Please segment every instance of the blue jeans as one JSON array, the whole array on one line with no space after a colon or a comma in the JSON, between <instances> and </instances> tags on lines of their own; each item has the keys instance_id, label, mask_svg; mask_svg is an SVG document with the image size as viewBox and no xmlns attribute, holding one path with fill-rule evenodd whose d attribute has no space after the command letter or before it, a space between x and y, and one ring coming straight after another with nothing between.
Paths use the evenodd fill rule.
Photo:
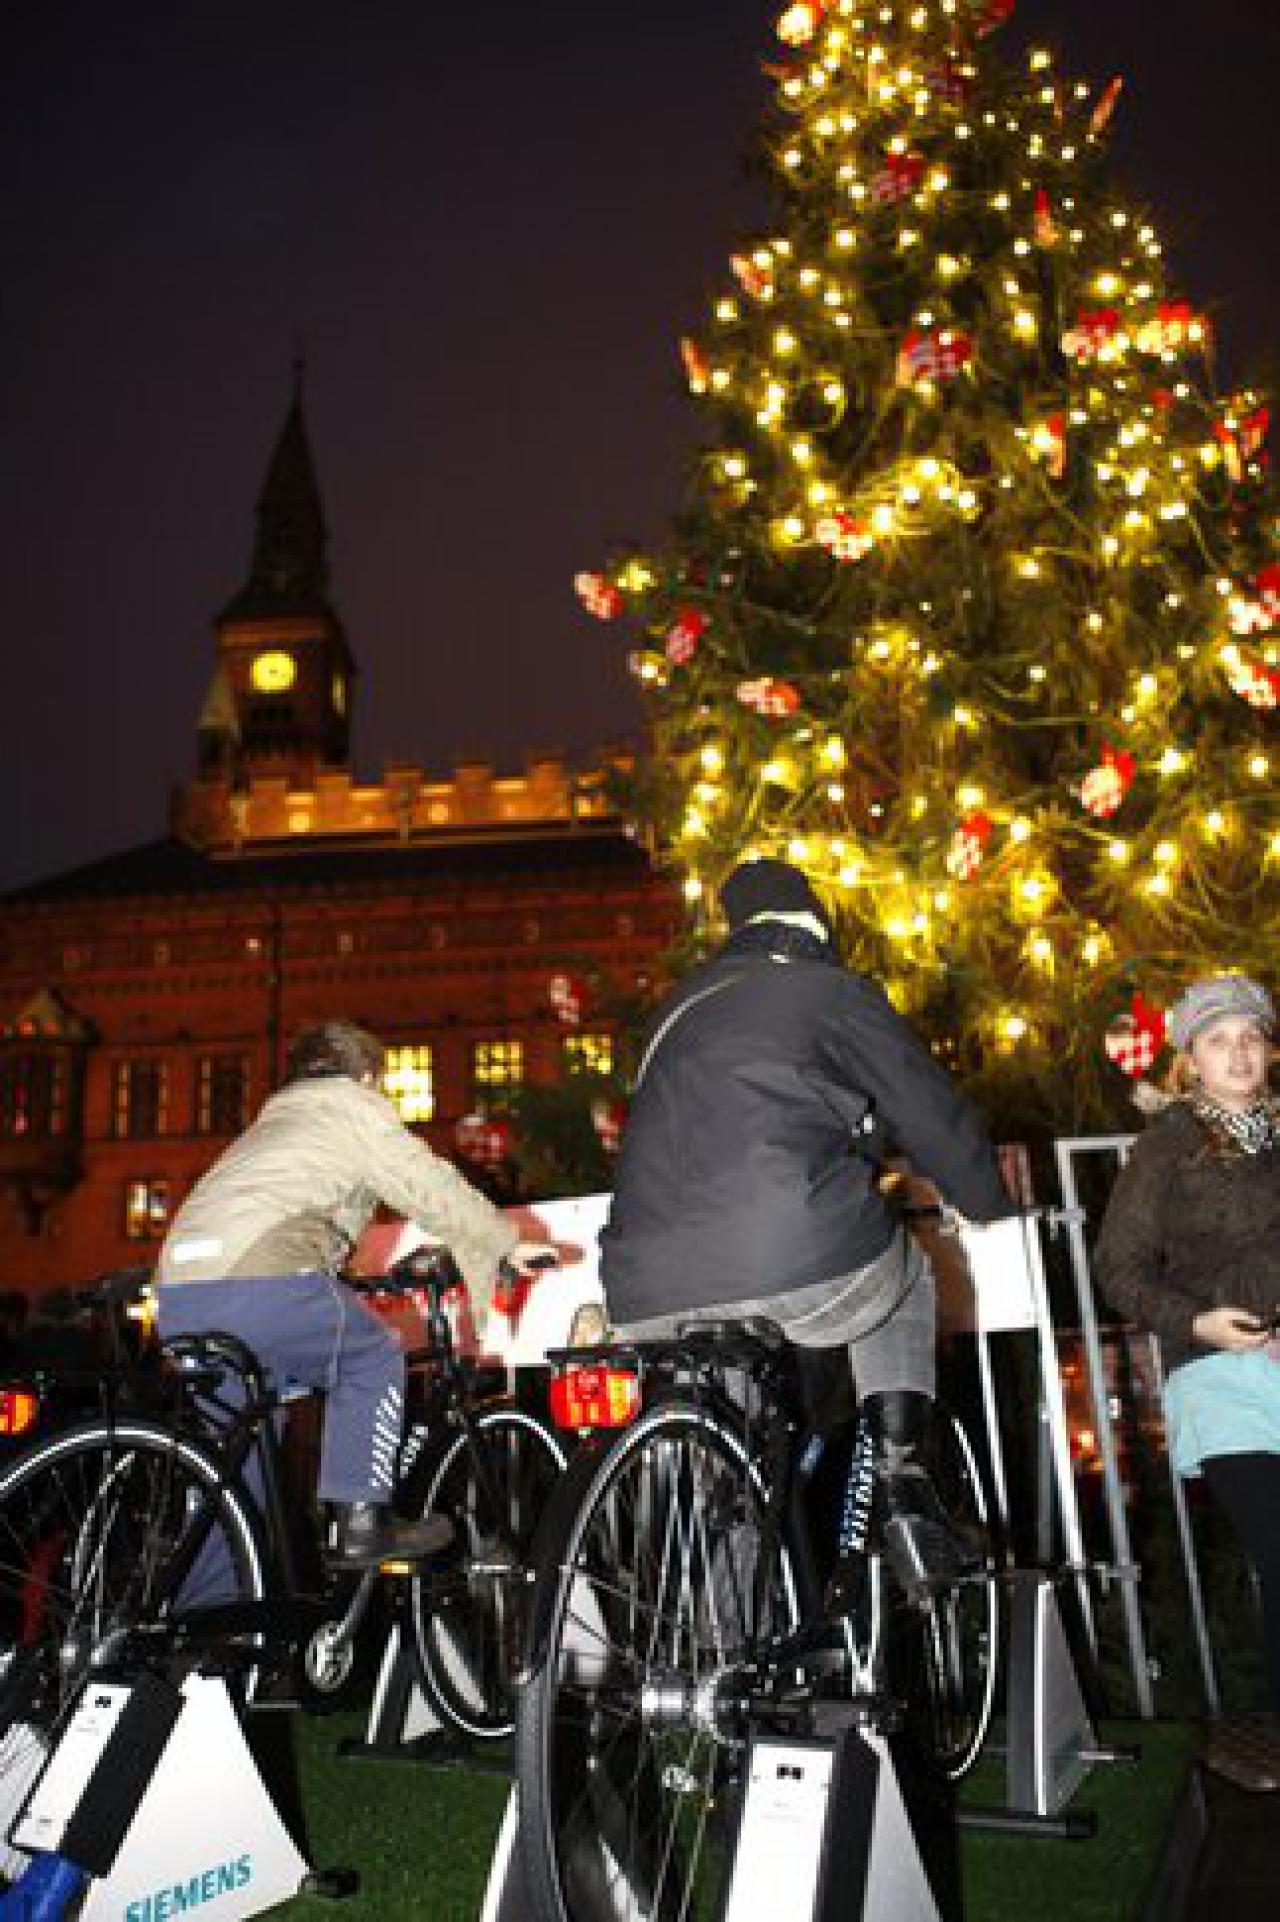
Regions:
<instances>
[{"instance_id":1,"label":"blue jeans","mask_svg":"<svg viewBox=\"0 0 1280 1922\"><path fill-rule=\"evenodd\" d=\"M405 1366L400 1343L352 1290L328 1274L308 1274L161 1285L158 1298L158 1331L163 1340L182 1334L229 1333L253 1350L273 1384L323 1390L326 1400L318 1493L322 1500L341 1503L364 1501L385 1505L391 1498L403 1419Z\"/></svg>"},{"instance_id":2,"label":"blue jeans","mask_svg":"<svg viewBox=\"0 0 1280 1922\"><path fill-rule=\"evenodd\" d=\"M889 1248L864 1270L776 1295L687 1310L619 1327L617 1334L637 1340L671 1335L679 1323L706 1319L768 1317L779 1323L787 1337L801 1347L847 1347L858 1396L903 1390L936 1395L936 1284L928 1259L918 1244L899 1230Z\"/></svg>"}]
</instances>

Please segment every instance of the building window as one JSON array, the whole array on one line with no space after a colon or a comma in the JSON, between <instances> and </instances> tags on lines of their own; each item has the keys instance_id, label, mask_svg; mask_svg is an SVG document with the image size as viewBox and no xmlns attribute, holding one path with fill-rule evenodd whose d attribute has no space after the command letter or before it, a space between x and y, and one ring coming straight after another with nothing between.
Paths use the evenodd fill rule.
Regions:
<instances>
[{"instance_id":1,"label":"building window","mask_svg":"<svg viewBox=\"0 0 1280 1922\"><path fill-rule=\"evenodd\" d=\"M248 1073L246 1060L241 1056L209 1056L199 1059L196 1126L199 1134L227 1136L239 1133L245 1125L246 1115Z\"/></svg>"},{"instance_id":2,"label":"building window","mask_svg":"<svg viewBox=\"0 0 1280 1922\"><path fill-rule=\"evenodd\" d=\"M118 1063L116 1067L113 1112L114 1135L118 1139L144 1139L165 1135L168 1125L168 1067L163 1061L149 1060Z\"/></svg>"},{"instance_id":3,"label":"building window","mask_svg":"<svg viewBox=\"0 0 1280 1922\"><path fill-rule=\"evenodd\" d=\"M580 1032L566 1036L563 1043L563 1056L566 1068L571 1073L611 1074L614 1067L614 1040L611 1034L603 1032Z\"/></svg>"},{"instance_id":4,"label":"building window","mask_svg":"<svg viewBox=\"0 0 1280 1922\"><path fill-rule=\"evenodd\" d=\"M510 1039L480 1041L473 1045L473 1083L476 1096L480 1097L519 1087L523 1083L524 1065L524 1050L522 1041Z\"/></svg>"},{"instance_id":5,"label":"building window","mask_svg":"<svg viewBox=\"0 0 1280 1922\"><path fill-rule=\"evenodd\" d=\"M435 1111L434 1066L431 1046L423 1044L387 1047L385 1055L381 1089L393 1103L404 1121L409 1124L430 1121Z\"/></svg>"},{"instance_id":6,"label":"building window","mask_svg":"<svg viewBox=\"0 0 1280 1922\"><path fill-rule=\"evenodd\" d=\"M125 1236L131 1241L154 1239L163 1234L169 1221L171 1188L168 1180L134 1176L125 1183Z\"/></svg>"},{"instance_id":7,"label":"building window","mask_svg":"<svg viewBox=\"0 0 1280 1922\"><path fill-rule=\"evenodd\" d=\"M65 1059L55 1053L12 1053L0 1059L0 1135L8 1139L46 1139L63 1135L67 1127L67 1065Z\"/></svg>"}]
</instances>

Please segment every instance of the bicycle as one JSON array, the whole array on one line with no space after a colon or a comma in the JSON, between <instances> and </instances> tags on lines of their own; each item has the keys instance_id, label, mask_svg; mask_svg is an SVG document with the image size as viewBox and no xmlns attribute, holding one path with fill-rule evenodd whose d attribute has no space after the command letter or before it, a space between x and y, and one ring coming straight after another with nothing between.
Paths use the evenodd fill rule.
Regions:
<instances>
[{"instance_id":1,"label":"bicycle","mask_svg":"<svg viewBox=\"0 0 1280 1922\"><path fill-rule=\"evenodd\" d=\"M254 1355L231 1335L210 1334L167 1342L142 1401L132 1372L104 1384L102 1413L36 1441L0 1472L0 1802L8 1807L48 1751L87 1679L100 1674L202 1666L235 1678L247 1702L263 1701L274 1682L306 1676L314 1698L331 1694L350 1674L356 1635L381 1571L327 1573L315 1535L296 1544L282 1478L278 1416L293 1393L269 1385ZM456 1534L436 1568L401 1566L406 1636L430 1700L468 1733L492 1738L510 1730L513 1719L505 1659L510 1640L508 1616L522 1599L533 1522L564 1465L564 1447L545 1425L507 1399L480 1399L490 1379L455 1355L444 1299L460 1279L447 1250L411 1256L377 1285L392 1292L423 1291L432 1340L424 1402L414 1415L397 1501L417 1513L448 1512Z\"/></svg>"},{"instance_id":2,"label":"bicycle","mask_svg":"<svg viewBox=\"0 0 1280 1922\"><path fill-rule=\"evenodd\" d=\"M535 1607L517 1709L516 1760L525 1876L539 1922L634 1922L724 1913L753 1731L807 1732L823 1699L851 1699L860 1718L882 1731L900 1727L945 1778L957 1779L976 1759L992 1712L999 1602L992 1563L950 1584L927 1584L910 1595L890 1576L877 1536L870 1441L860 1430L846 1487L846 1538L862 1549L862 1591L844 1614L825 1612L803 1490L825 1432L800 1409L795 1352L771 1322L690 1326L671 1340L553 1354L553 1411L570 1425L594 1430L558 1486L535 1550ZM944 1500L985 1525L986 1507L972 1454L957 1423L942 1477Z\"/></svg>"}]
</instances>

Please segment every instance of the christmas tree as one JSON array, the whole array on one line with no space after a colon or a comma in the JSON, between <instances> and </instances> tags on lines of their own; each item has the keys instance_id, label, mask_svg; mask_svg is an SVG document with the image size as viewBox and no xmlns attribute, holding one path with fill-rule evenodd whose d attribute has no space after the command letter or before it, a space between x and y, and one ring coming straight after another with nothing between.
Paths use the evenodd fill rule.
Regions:
<instances>
[{"instance_id":1,"label":"christmas tree","mask_svg":"<svg viewBox=\"0 0 1280 1922\"><path fill-rule=\"evenodd\" d=\"M1006 1123L1077 1126L1103 1119L1128 1073L1148 1067L1161 1046L1160 1006L1195 972L1229 965L1275 977L1280 848L1274 772L1280 767L1280 549L1260 396L1218 393L1212 321L1168 285L1154 223L1115 190L1106 145L1122 88L1066 82L1048 50L1002 58L999 33L1014 0L797 0L781 16L765 154L778 188L776 226L734 251L704 329L679 345L704 432L686 503L663 553L622 555L576 584L590 612L640 629L630 663L645 692L653 746L634 804L662 860L680 872L697 942L714 935L714 886L744 853L781 853L804 868L832 909L847 959L883 982L895 1001Z\"/></svg>"}]
</instances>

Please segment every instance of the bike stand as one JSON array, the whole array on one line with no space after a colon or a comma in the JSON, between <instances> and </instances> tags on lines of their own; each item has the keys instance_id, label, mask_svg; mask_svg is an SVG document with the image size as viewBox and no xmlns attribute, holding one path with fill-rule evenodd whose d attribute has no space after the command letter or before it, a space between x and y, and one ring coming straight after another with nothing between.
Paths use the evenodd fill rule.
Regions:
<instances>
[{"instance_id":1,"label":"bike stand","mask_svg":"<svg viewBox=\"0 0 1280 1922\"><path fill-rule=\"evenodd\" d=\"M959 1812L962 1826L1085 1840L1097 1832L1096 1814L1086 1810L1063 1812L1094 1764L1137 1760L1141 1750L1100 1746L1085 1700L1056 1597L1057 1578L1042 1570L1020 1570L1003 1577L1011 1597L1005 1746L1007 1805L1003 1808L964 1808ZM999 1756L1002 1747L990 1743L988 1753Z\"/></svg>"},{"instance_id":2,"label":"bike stand","mask_svg":"<svg viewBox=\"0 0 1280 1922\"><path fill-rule=\"evenodd\" d=\"M418 1686L414 1659L405 1644L400 1624L393 1622L384 1648L363 1741L352 1739L341 1742L338 1752L343 1759L407 1763L439 1769L460 1768L483 1773L506 1774L510 1772L507 1742L475 1742L442 1724Z\"/></svg>"},{"instance_id":3,"label":"bike stand","mask_svg":"<svg viewBox=\"0 0 1280 1922\"><path fill-rule=\"evenodd\" d=\"M723 1922L942 1922L959 1914L958 1871L950 1795L925 1786L909 1766L899 1740L859 1727L858 1711L850 1704L822 1704L817 1711L819 1733L803 1739L757 1735L751 1744L747 1786ZM532 1911L518 1840L518 1789L512 1788L497 1840L480 1922L526 1922ZM642 1910L621 1894L615 1922L631 1922Z\"/></svg>"},{"instance_id":4,"label":"bike stand","mask_svg":"<svg viewBox=\"0 0 1280 1922\"><path fill-rule=\"evenodd\" d=\"M256 1915L308 1888L320 1894L350 1887L338 1873L313 1875L289 1834L258 1772L224 1680L191 1674L180 1689L149 1676L136 1683L90 1682L7 1833L14 1850L57 1854L90 1876L79 1916L83 1922L119 1922L120 1917L156 1917L217 1900L220 1912L240 1919ZM0 1900L5 1906L22 1895L17 1887Z\"/></svg>"}]
</instances>

